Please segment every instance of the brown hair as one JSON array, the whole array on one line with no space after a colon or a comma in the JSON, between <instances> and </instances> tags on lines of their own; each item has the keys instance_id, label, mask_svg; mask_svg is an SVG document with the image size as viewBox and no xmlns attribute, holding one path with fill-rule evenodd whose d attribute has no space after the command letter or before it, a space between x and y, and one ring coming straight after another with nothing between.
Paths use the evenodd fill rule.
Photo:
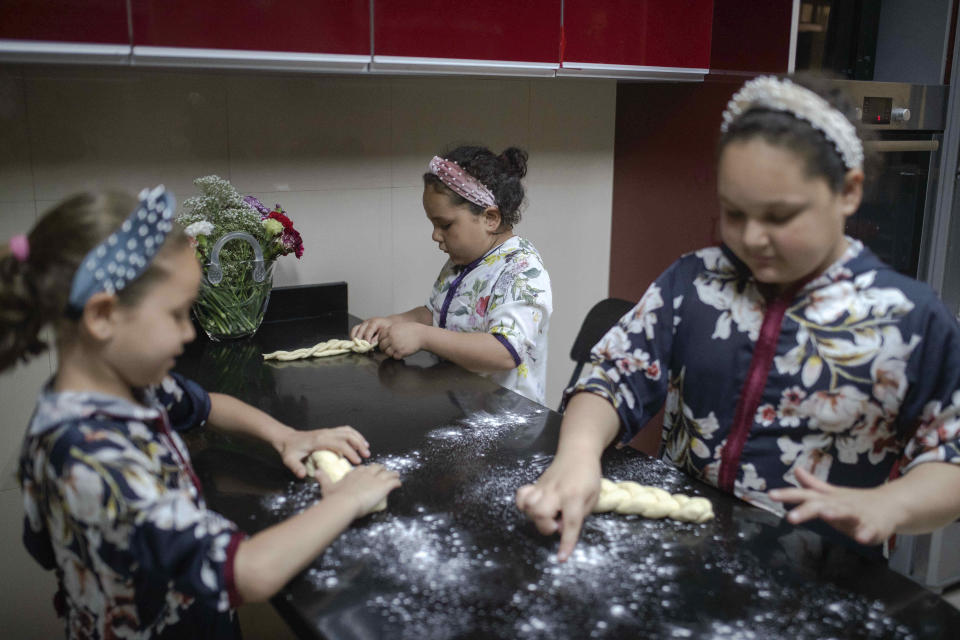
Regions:
<instances>
[{"instance_id":1,"label":"brown hair","mask_svg":"<svg viewBox=\"0 0 960 640\"><path fill-rule=\"evenodd\" d=\"M44 214L28 234L29 257L22 263L8 251L0 255L0 372L10 367L20 360L26 361L50 348L39 335L46 325L51 323L58 332L75 323L64 314L74 274L88 252L119 227L137 206L137 199L125 193L113 192L87 192L72 196ZM140 276L117 294L118 303L133 306L164 272L156 265L156 257ZM160 253L181 248L189 241L180 226L175 224Z\"/></svg>"}]
</instances>

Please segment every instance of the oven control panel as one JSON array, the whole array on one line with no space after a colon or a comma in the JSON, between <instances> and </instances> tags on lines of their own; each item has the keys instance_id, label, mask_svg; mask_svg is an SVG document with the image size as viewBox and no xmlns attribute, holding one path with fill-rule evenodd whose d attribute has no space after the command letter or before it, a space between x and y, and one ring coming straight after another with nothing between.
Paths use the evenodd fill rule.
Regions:
<instances>
[{"instance_id":1,"label":"oven control panel","mask_svg":"<svg viewBox=\"0 0 960 640\"><path fill-rule=\"evenodd\" d=\"M875 125L890 124L893 110L893 100L889 97L875 97L869 96L863 98L861 118L862 123Z\"/></svg>"}]
</instances>

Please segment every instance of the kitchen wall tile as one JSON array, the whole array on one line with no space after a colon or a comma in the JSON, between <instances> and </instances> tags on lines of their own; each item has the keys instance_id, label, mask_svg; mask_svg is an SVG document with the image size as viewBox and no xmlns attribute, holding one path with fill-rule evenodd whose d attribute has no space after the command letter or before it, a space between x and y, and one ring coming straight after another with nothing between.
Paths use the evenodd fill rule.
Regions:
<instances>
[{"instance_id":1,"label":"kitchen wall tile","mask_svg":"<svg viewBox=\"0 0 960 640\"><path fill-rule=\"evenodd\" d=\"M26 233L33 227L37 219L37 205L31 201L10 201L4 202L0 201L0 243L5 244L12 235Z\"/></svg>"},{"instance_id":2,"label":"kitchen wall tile","mask_svg":"<svg viewBox=\"0 0 960 640\"><path fill-rule=\"evenodd\" d=\"M4 150L0 156L0 202L19 201L33 201L34 195L32 171L30 161L30 150L26 112L24 82L19 72L0 70L0 149Z\"/></svg>"},{"instance_id":3,"label":"kitchen wall tile","mask_svg":"<svg viewBox=\"0 0 960 640\"><path fill-rule=\"evenodd\" d=\"M57 618L53 605L53 597L57 588L53 571L45 571L28 554L21 541L23 518L22 498L19 490L0 491L0 513L4 514L0 521L0 547L5 551L0 556L0 574L5 578L0 584L0 618L3 622L3 637L21 640L41 640L64 637L63 621Z\"/></svg>"},{"instance_id":4,"label":"kitchen wall tile","mask_svg":"<svg viewBox=\"0 0 960 640\"><path fill-rule=\"evenodd\" d=\"M390 89L385 81L373 81L369 78L338 78L301 76L242 76L229 78L230 175L234 184L244 191L299 191L319 189L373 188L390 186Z\"/></svg>"},{"instance_id":5,"label":"kitchen wall tile","mask_svg":"<svg viewBox=\"0 0 960 640\"><path fill-rule=\"evenodd\" d=\"M136 193L144 187L164 183L182 198L194 192L192 181L197 175L227 172L227 130L224 115L225 90L223 78L208 74L188 74L180 72L57 69L32 72L26 78L30 135L37 199L59 200L77 191L94 188L117 188Z\"/></svg>"},{"instance_id":6,"label":"kitchen wall tile","mask_svg":"<svg viewBox=\"0 0 960 640\"><path fill-rule=\"evenodd\" d=\"M4 426L0 431L0 485L0 492L17 488L15 476L20 447L39 392L51 375L50 359L44 354L14 368L0 374L0 407L3 407L4 419Z\"/></svg>"},{"instance_id":7,"label":"kitchen wall tile","mask_svg":"<svg viewBox=\"0 0 960 640\"><path fill-rule=\"evenodd\" d=\"M440 251L437 244L431 238L432 226L427 218L422 205L422 186L391 189L393 258L391 267L394 303L390 308L378 310L377 316L406 311L414 307L424 305L436 278L447 259L446 254Z\"/></svg>"},{"instance_id":8,"label":"kitchen wall tile","mask_svg":"<svg viewBox=\"0 0 960 640\"><path fill-rule=\"evenodd\" d=\"M616 82L611 80L559 79L555 80L531 80L531 105L530 134L531 159L527 182L566 186L590 183L593 178L609 170L612 159L615 126ZM610 175L611 185L607 188L612 190L612 172Z\"/></svg>"},{"instance_id":9,"label":"kitchen wall tile","mask_svg":"<svg viewBox=\"0 0 960 640\"><path fill-rule=\"evenodd\" d=\"M304 240L305 251L300 261L290 254L278 260L274 278L277 286L343 281L348 282L349 308L354 315L365 316L391 304L392 252L390 202L390 189L364 189L255 193L268 207L278 201L289 214Z\"/></svg>"},{"instance_id":10,"label":"kitchen wall tile","mask_svg":"<svg viewBox=\"0 0 960 640\"><path fill-rule=\"evenodd\" d=\"M392 83L392 131L393 187L422 186L422 175L433 155L462 144L480 144L498 153L507 146L527 146L529 142L530 81L526 79L498 78L397 78Z\"/></svg>"},{"instance_id":11,"label":"kitchen wall tile","mask_svg":"<svg viewBox=\"0 0 960 640\"><path fill-rule=\"evenodd\" d=\"M609 174L595 173L581 176L581 181L566 186L546 185L532 183L527 185L528 208L516 231L535 245L540 253L551 279L554 309L551 318L549 337L547 404L552 408L558 407L561 394L572 372L573 364L569 357L569 352L584 316L594 303L607 297L609 276L610 217L599 214L610 207L610 191L602 185Z\"/></svg>"}]
</instances>

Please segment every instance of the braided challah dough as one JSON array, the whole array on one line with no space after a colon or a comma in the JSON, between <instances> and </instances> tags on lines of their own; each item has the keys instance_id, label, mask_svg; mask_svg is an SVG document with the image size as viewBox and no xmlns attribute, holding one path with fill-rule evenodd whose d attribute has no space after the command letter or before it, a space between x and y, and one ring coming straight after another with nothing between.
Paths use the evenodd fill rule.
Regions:
<instances>
[{"instance_id":1,"label":"braided challah dough","mask_svg":"<svg viewBox=\"0 0 960 640\"><path fill-rule=\"evenodd\" d=\"M338 482L353 469L351 463L341 454L328 450L316 450L308 457L305 464L308 476L313 478L318 468L323 471L333 484ZM387 505L387 501L385 497L371 509L369 513L385 510Z\"/></svg>"},{"instance_id":2,"label":"braided challah dough","mask_svg":"<svg viewBox=\"0 0 960 640\"><path fill-rule=\"evenodd\" d=\"M632 481L614 482L602 477L600 494L592 512L601 513L613 511L624 514L636 514L649 518L657 519L666 517L685 522L702 523L715 517L710 501L702 497L691 497L681 494L671 494L657 487L645 486Z\"/></svg>"},{"instance_id":3,"label":"braided challah dough","mask_svg":"<svg viewBox=\"0 0 960 640\"><path fill-rule=\"evenodd\" d=\"M359 353L367 353L377 345L358 338L352 340L334 339L319 343L311 347L298 349L293 351L279 351L263 354L264 360L271 360L288 361L313 357L323 357L337 355L350 352Z\"/></svg>"}]
</instances>

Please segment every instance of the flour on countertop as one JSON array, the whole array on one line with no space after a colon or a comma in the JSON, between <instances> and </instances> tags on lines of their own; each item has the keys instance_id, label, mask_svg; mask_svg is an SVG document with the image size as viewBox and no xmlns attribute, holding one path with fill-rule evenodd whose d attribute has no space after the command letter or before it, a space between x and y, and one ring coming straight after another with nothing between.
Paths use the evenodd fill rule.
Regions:
<instances>
[{"instance_id":1,"label":"flour on countertop","mask_svg":"<svg viewBox=\"0 0 960 640\"><path fill-rule=\"evenodd\" d=\"M717 521L695 524L610 514L588 516L577 547L566 563L556 561L556 537L541 537L514 505L518 487L534 481L553 460L549 454L523 452L522 444L536 438L546 418L545 409L534 413L478 411L430 431L407 452L371 458L400 473L405 487L391 497L388 511L364 518L346 530L304 574L305 582L329 596L353 603L360 597L371 617L351 618L350 624L370 624L367 635L389 631L392 638L420 640L471 637L557 638L568 637L608 638L635 637L639 628L649 637L738 639L850 637L875 638L915 638L910 631L886 614L883 604L821 582L784 582L776 571L755 558L748 543L731 548ZM640 458L603 474L615 480L631 480L677 492L698 494L684 474L663 461ZM320 498L319 488L313 483L294 482L282 493L264 498L264 509L283 518L298 512ZM704 602L686 602L681 582L693 579L727 586ZM430 512L411 490L445 492L456 513ZM496 459L498 447L517 448L520 455L508 465ZM769 613L773 600L795 606L790 616ZM728 612L737 606L747 614L731 620ZM504 585L517 585L512 593L504 593ZM703 565L691 566L694 557Z\"/></svg>"}]
</instances>

